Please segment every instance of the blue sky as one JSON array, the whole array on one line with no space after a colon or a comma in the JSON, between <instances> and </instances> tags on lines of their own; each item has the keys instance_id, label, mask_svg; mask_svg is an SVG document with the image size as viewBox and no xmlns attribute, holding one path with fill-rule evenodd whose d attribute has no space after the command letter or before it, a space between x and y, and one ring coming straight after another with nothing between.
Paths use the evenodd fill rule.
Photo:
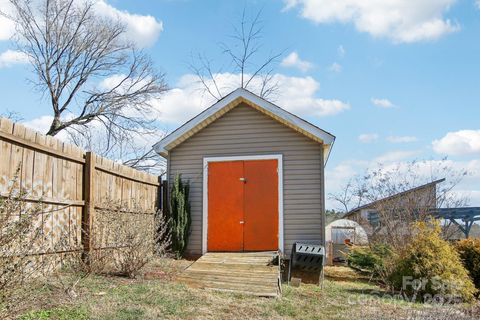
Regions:
<instances>
[{"instance_id":1,"label":"blue sky","mask_svg":"<svg viewBox=\"0 0 480 320\"><path fill-rule=\"evenodd\" d=\"M166 74L171 91L158 104L160 126L168 132L208 105L210 101L195 91L189 67L192 54L203 53L219 65L228 65L228 59L219 48L219 42L227 41L234 25L238 23L244 7L250 15L261 9L264 26L263 47L266 52L285 50L284 59L275 69L282 88L290 88L275 99L279 105L296 113L338 137L327 167L327 193L337 191L349 177L381 162L391 164L414 159L439 160L447 156L452 167L468 169L471 173L457 190L472 197L472 205L480 205L480 4L474 0L446 0L402 1L345 1L340 5L324 0L250 1L209 1L169 0L147 1L109 0L100 2L98 11L118 13L128 24L131 34L152 57L157 68ZM0 113L10 109L20 113L28 125L44 131L50 110L48 103L26 80L30 75L28 67L21 58L16 57L8 37L7 22L0 20L0 77L2 99ZM235 75L225 73L222 79L231 86ZM0 6L5 6L5 0L0 0Z\"/></svg>"}]
</instances>

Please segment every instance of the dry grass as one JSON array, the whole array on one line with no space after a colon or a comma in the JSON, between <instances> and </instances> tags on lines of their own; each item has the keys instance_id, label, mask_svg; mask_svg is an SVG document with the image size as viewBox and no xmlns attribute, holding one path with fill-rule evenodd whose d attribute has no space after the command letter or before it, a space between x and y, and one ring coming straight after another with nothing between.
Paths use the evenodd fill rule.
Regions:
<instances>
[{"instance_id":1,"label":"dry grass","mask_svg":"<svg viewBox=\"0 0 480 320\"><path fill-rule=\"evenodd\" d=\"M162 259L150 264L146 270L147 278L130 279L118 277L93 276L88 278L78 286L79 297L74 300L65 300L64 295L53 285L40 287L39 291L34 291L37 296L36 305L24 306L24 312L20 319L178 319L353 319L403 319L407 317L411 319L474 319L466 315L467 306L458 306L453 309L445 307L436 307L391 300L386 297L374 298L382 295L381 289L377 286L355 280L351 271L347 268L327 270L327 275L341 273L343 281L336 281L328 276L323 291L317 285L303 284L298 288L285 287L282 299L262 298L189 288L175 281L175 275L189 265L191 261ZM478 318L479 311L477 306L473 311ZM352 276L351 280L346 280L345 274Z\"/></svg>"}]
</instances>

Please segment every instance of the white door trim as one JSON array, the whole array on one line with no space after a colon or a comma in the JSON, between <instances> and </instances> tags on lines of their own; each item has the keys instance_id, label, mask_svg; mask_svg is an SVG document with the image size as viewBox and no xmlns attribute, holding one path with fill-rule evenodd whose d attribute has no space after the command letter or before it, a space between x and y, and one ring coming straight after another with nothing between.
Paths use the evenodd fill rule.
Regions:
<instances>
[{"instance_id":1,"label":"white door trim","mask_svg":"<svg viewBox=\"0 0 480 320\"><path fill-rule=\"evenodd\" d=\"M203 207L202 230L202 254L206 254L207 250L208 220L208 163L213 162L241 161L244 160L277 160L278 170L278 225L279 223L278 230L278 248L282 253L284 250L284 237L283 210L284 212L283 203L283 156L280 154L274 154L270 155L258 155L236 156L214 157L203 157Z\"/></svg>"}]
</instances>

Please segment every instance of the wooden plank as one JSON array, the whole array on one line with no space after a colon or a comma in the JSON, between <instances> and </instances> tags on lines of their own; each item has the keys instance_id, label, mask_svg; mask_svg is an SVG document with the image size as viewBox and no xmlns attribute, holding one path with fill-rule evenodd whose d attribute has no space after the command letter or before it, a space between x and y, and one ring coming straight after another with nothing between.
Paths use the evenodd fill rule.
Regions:
<instances>
[{"instance_id":1,"label":"wooden plank","mask_svg":"<svg viewBox=\"0 0 480 320\"><path fill-rule=\"evenodd\" d=\"M104 172L120 177L128 180L137 182L158 187L159 185L158 181L147 181L151 179L145 179L146 177L141 178L137 177L136 177L134 172L129 172L127 169L133 170L132 169L127 167L121 166L122 170L117 171L104 164L96 164L95 168ZM157 179L157 177L152 175L153 179Z\"/></svg>"},{"instance_id":2,"label":"wooden plank","mask_svg":"<svg viewBox=\"0 0 480 320\"><path fill-rule=\"evenodd\" d=\"M75 172L76 188L76 196L75 200L83 200L84 198L83 192L84 174L83 175L84 169L84 164L77 164L75 163L73 164Z\"/></svg>"},{"instance_id":3,"label":"wooden plank","mask_svg":"<svg viewBox=\"0 0 480 320\"><path fill-rule=\"evenodd\" d=\"M272 280L270 279L267 280L263 279L247 279L238 277L238 278L223 276L205 275L201 278L197 277L194 275L187 273L182 275L177 278L181 281L197 281L205 283L226 285L233 285L231 286L246 288L255 290L259 288L264 288L264 290L270 290L274 292L277 290L277 279Z\"/></svg>"},{"instance_id":4,"label":"wooden plank","mask_svg":"<svg viewBox=\"0 0 480 320\"><path fill-rule=\"evenodd\" d=\"M75 210L75 215L72 220L74 220L75 225L74 227L76 231L75 238L76 236L76 245L82 247L83 232L82 225L83 213L84 209L82 208L76 207Z\"/></svg>"},{"instance_id":5,"label":"wooden plank","mask_svg":"<svg viewBox=\"0 0 480 320\"><path fill-rule=\"evenodd\" d=\"M270 280L261 279L251 280L247 278L233 277L223 276L223 277L211 275L202 275L202 277L197 277L187 272L177 277L177 280L181 282L182 281L188 282L193 281L212 284L217 284L219 288L224 287L224 288L231 284L232 287L253 288L257 288L262 287L272 291L276 291L278 286L278 279L274 280L268 279Z\"/></svg>"},{"instance_id":6,"label":"wooden plank","mask_svg":"<svg viewBox=\"0 0 480 320\"><path fill-rule=\"evenodd\" d=\"M58 157L73 161L80 163L84 163L86 161L82 157L74 156L69 155L60 153L57 149L51 146L46 146L28 141L27 141L12 134L7 133L2 130L0 133L0 138L14 144L18 145L22 147L33 149L37 151L42 152L49 155Z\"/></svg>"},{"instance_id":7,"label":"wooden plank","mask_svg":"<svg viewBox=\"0 0 480 320\"><path fill-rule=\"evenodd\" d=\"M279 286L279 267L269 265L276 253L272 252L256 252L252 253L207 253L186 269L176 280L183 282L191 286L208 289L264 296L275 297L281 293L281 289Z\"/></svg>"},{"instance_id":8,"label":"wooden plank","mask_svg":"<svg viewBox=\"0 0 480 320\"><path fill-rule=\"evenodd\" d=\"M263 269L252 267L248 264L240 265L223 265L210 263L210 264L201 263L197 262L189 268L193 271L201 271L224 272L230 272L228 271L237 272L241 272L243 273L247 272L263 274L268 274L272 273L271 268L263 268Z\"/></svg>"},{"instance_id":9,"label":"wooden plank","mask_svg":"<svg viewBox=\"0 0 480 320\"><path fill-rule=\"evenodd\" d=\"M51 157L52 165L52 198L57 198L61 197L59 190L61 181L58 181L59 175L61 178L60 170L61 164L58 162L62 160L57 157ZM53 149L57 149L58 147L58 140L52 138L51 140L50 138L50 145Z\"/></svg>"},{"instance_id":10,"label":"wooden plank","mask_svg":"<svg viewBox=\"0 0 480 320\"><path fill-rule=\"evenodd\" d=\"M10 167L7 165L0 165L0 192L9 192L9 184L11 180L10 171ZM9 142L3 139L0 139L0 164L9 164L9 160L12 146ZM5 133L11 133L13 129L13 123L9 120L4 118L0 118L0 132Z\"/></svg>"},{"instance_id":11,"label":"wooden plank","mask_svg":"<svg viewBox=\"0 0 480 320\"><path fill-rule=\"evenodd\" d=\"M76 181L76 177L75 172L73 169L72 161L64 160L63 163L62 180L64 187L64 191L63 189L65 199L69 199L73 200L76 199L76 186L75 188ZM64 144L64 148L63 152L68 153L66 154L71 154L71 146L67 144Z\"/></svg>"},{"instance_id":12,"label":"wooden plank","mask_svg":"<svg viewBox=\"0 0 480 320\"><path fill-rule=\"evenodd\" d=\"M33 179L34 163L35 151L29 148L25 148L24 150L22 164L23 164L22 173L22 187L28 194L32 194L33 190ZM27 127L26 129L24 139L27 141L34 143L35 141L35 132Z\"/></svg>"},{"instance_id":13,"label":"wooden plank","mask_svg":"<svg viewBox=\"0 0 480 320\"><path fill-rule=\"evenodd\" d=\"M185 282L192 286L201 288L210 289L217 291L226 291L228 292L245 294L259 296L274 297L278 297L278 291L276 288L268 286L243 285L239 284L228 283L212 281L190 280Z\"/></svg>"},{"instance_id":14,"label":"wooden plank","mask_svg":"<svg viewBox=\"0 0 480 320\"><path fill-rule=\"evenodd\" d=\"M35 151L34 158L33 178L32 193L32 197L40 197L44 195L43 192L44 169L47 155L44 153ZM46 140L45 136L37 133L35 135L35 140L36 144L45 144L45 140Z\"/></svg>"},{"instance_id":15,"label":"wooden plank","mask_svg":"<svg viewBox=\"0 0 480 320\"><path fill-rule=\"evenodd\" d=\"M43 169L44 170L43 183L43 195L46 197L53 198L53 185L52 187L53 179L53 166L54 156L52 155L48 155L47 153L46 158L45 165ZM45 136L45 145L49 147L50 148L52 148L53 144L53 138L50 136Z\"/></svg>"},{"instance_id":16,"label":"wooden plank","mask_svg":"<svg viewBox=\"0 0 480 320\"><path fill-rule=\"evenodd\" d=\"M82 240L84 251L88 256L94 244L93 243L92 229L93 229L95 198L94 199L95 191L95 162L96 158L94 153L87 151L85 159L86 160L84 168L84 188L85 204L82 216Z\"/></svg>"},{"instance_id":17,"label":"wooden plank","mask_svg":"<svg viewBox=\"0 0 480 320\"><path fill-rule=\"evenodd\" d=\"M231 261L240 260L244 261L247 260L263 262L267 263L273 260L273 256L266 257L264 256L237 256L239 257L231 256L225 256L219 255L217 256L209 256L208 258L204 258L201 260L208 261L212 261L222 259L225 261Z\"/></svg>"},{"instance_id":18,"label":"wooden plank","mask_svg":"<svg viewBox=\"0 0 480 320\"><path fill-rule=\"evenodd\" d=\"M78 207L84 206L85 202L84 201L70 200L65 200L48 197L39 197L28 195L22 197L22 201L23 200L27 202L41 203L54 205L69 206L80 206ZM0 197L5 199L8 195L8 193L0 193Z\"/></svg>"},{"instance_id":19,"label":"wooden plank","mask_svg":"<svg viewBox=\"0 0 480 320\"><path fill-rule=\"evenodd\" d=\"M245 278L246 274L245 272L231 271L230 272L226 271L221 272L209 270L201 271L194 270L190 269L189 271L181 275L180 277L190 277L206 279L210 277L218 279L233 279L234 281L238 280L244 282L257 282L259 281L264 283L273 281L275 284L278 278L277 274L272 272L260 274L258 273L248 273L248 279Z\"/></svg>"},{"instance_id":20,"label":"wooden plank","mask_svg":"<svg viewBox=\"0 0 480 320\"><path fill-rule=\"evenodd\" d=\"M237 259L227 260L220 258L215 258L217 259L202 260L203 263L222 264L227 264L249 265L256 264L260 265L266 263L264 260L246 259Z\"/></svg>"},{"instance_id":21,"label":"wooden plank","mask_svg":"<svg viewBox=\"0 0 480 320\"><path fill-rule=\"evenodd\" d=\"M148 215L145 219L151 219L159 186L158 177L126 167L105 158L90 154L91 162L88 168L85 164L86 153L77 147L62 142L50 136L46 136L0 117L0 197L6 197L10 182L19 166L19 183L28 193L24 199L29 207L33 203L39 203L42 209L37 224L43 228L46 236L46 243L35 244L35 254L42 254L42 251L57 251L68 252L71 248L92 250L91 229L94 223L95 201L110 198L123 201L129 204L135 203L142 207L142 214ZM87 226L88 234L82 235L83 224ZM95 170L95 164L108 171Z\"/></svg>"},{"instance_id":22,"label":"wooden plank","mask_svg":"<svg viewBox=\"0 0 480 320\"><path fill-rule=\"evenodd\" d=\"M10 161L9 159L8 165L10 168L10 177L13 178L17 175L17 187L20 187L22 184L21 177L22 179L22 171L23 167L22 163L23 159L23 152L24 148L19 145L12 145L10 156ZM15 122L13 129L13 134L16 138L20 139L24 139L25 132L26 130L24 126Z\"/></svg>"}]
</instances>

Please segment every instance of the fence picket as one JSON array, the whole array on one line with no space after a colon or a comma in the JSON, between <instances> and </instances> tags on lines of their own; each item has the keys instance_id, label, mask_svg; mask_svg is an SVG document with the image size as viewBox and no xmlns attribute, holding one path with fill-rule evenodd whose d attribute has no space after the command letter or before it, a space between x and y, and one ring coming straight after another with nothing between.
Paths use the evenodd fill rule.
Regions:
<instances>
[{"instance_id":1,"label":"fence picket","mask_svg":"<svg viewBox=\"0 0 480 320\"><path fill-rule=\"evenodd\" d=\"M95 223L95 208L108 201L120 201L127 204L127 213L133 204L141 207L144 213L153 214L157 208L161 185L157 176L138 171L61 141L53 137L44 135L4 118L0 118L0 197L6 197L19 166L20 170L16 183L28 193L25 199L30 204L38 203L44 210L38 221L43 220L44 230L49 238L43 246L44 254L53 250L62 251L83 250L87 253L93 249L91 231ZM55 247L56 242L63 236L67 237L64 245Z\"/></svg>"}]
</instances>

